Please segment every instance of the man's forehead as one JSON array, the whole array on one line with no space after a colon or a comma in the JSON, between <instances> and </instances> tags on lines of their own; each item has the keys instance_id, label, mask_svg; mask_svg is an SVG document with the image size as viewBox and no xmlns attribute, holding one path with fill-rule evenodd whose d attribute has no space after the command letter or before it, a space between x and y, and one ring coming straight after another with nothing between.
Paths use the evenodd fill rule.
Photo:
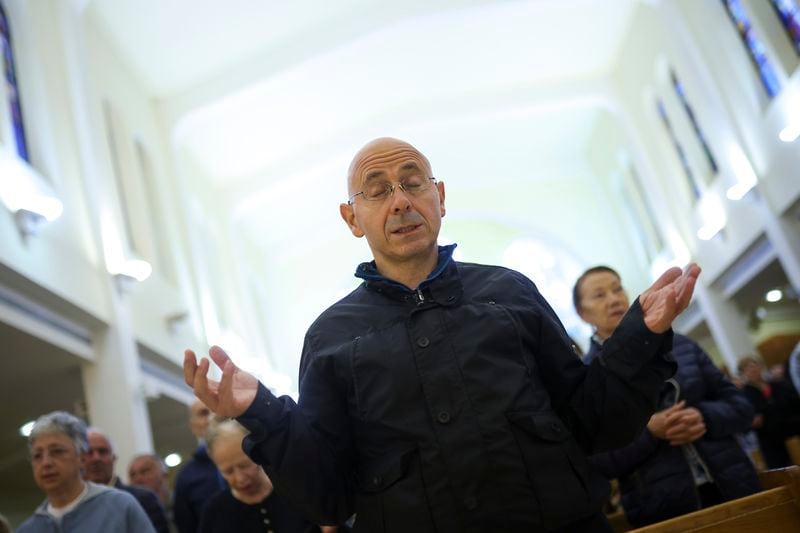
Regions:
<instances>
[{"instance_id":1,"label":"man's forehead","mask_svg":"<svg viewBox=\"0 0 800 533\"><path fill-rule=\"evenodd\" d=\"M384 166L414 166L430 172L430 166L426 157L412 145L402 140L390 138L381 138L370 142L358 152L351 163L349 170L349 181L359 181L379 171Z\"/></svg>"}]
</instances>

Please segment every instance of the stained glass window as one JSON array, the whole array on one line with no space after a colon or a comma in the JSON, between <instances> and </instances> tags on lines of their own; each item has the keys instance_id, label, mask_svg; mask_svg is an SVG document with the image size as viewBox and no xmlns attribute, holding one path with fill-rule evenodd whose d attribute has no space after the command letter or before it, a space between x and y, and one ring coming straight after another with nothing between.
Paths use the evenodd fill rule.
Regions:
<instances>
[{"instance_id":1,"label":"stained glass window","mask_svg":"<svg viewBox=\"0 0 800 533\"><path fill-rule=\"evenodd\" d=\"M699 123L692 107L689 102L683 85L678 78L674 70L670 69L670 76L672 85L686 113L700 144L709 166L715 175L718 171L718 166L712 151L708 143L704 133Z\"/></svg>"},{"instance_id":2,"label":"stained glass window","mask_svg":"<svg viewBox=\"0 0 800 533\"><path fill-rule=\"evenodd\" d=\"M699 185L690 165L684 149L676 135L671 122L662 101L658 99L657 104L657 110L663 124L675 148L691 190L695 199L699 198L701 194Z\"/></svg>"},{"instance_id":3,"label":"stained glass window","mask_svg":"<svg viewBox=\"0 0 800 533\"><path fill-rule=\"evenodd\" d=\"M742 4L741 0L722 0L727 11L735 25L738 32L743 42L746 46L750 57L755 66L758 71L760 78L770 98L776 96L780 91L780 83L771 64L766 55L763 44L756 34L752 26L749 18Z\"/></svg>"},{"instance_id":4,"label":"stained glass window","mask_svg":"<svg viewBox=\"0 0 800 533\"><path fill-rule=\"evenodd\" d=\"M796 0L770 0L776 11L792 42L797 53L800 54L800 6Z\"/></svg>"},{"instance_id":5,"label":"stained glass window","mask_svg":"<svg viewBox=\"0 0 800 533\"><path fill-rule=\"evenodd\" d=\"M16 77L15 66L11 43L11 39L8 18L0 2L0 52L3 58L4 71L4 75L11 113L12 127L15 139L17 152L22 159L29 161L28 151L24 128L20 99Z\"/></svg>"}]
</instances>

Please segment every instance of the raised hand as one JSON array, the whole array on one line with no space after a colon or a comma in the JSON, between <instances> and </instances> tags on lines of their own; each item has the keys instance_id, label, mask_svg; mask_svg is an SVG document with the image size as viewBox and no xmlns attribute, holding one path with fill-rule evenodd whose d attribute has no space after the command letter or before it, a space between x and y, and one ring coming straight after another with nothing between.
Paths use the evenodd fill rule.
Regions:
<instances>
[{"instance_id":1,"label":"raised hand","mask_svg":"<svg viewBox=\"0 0 800 533\"><path fill-rule=\"evenodd\" d=\"M243 414L252 403L256 396L258 381L254 376L238 368L230 359L225 351L217 346L212 346L209 350L209 356L223 372L220 382L209 379L207 375L210 364L208 358L202 358L198 365L195 353L191 350L185 350L184 367L184 375L185 381L194 391L195 395L215 413L221 416L235 417Z\"/></svg>"},{"instance_id":2,"label":"raised hand","mask_svg":"<svg viewBox=\"0 0 800 533\"><path fill-rule=\"evenodd\" d=\"M698 265L692 263L683 271L677 267L670 268L649 288L639 296L639 301L643 311L645 324L649 330L655 333L663 333L669 329L673 321L689 305L695 284L701 270Z\"/></svg>"}]
</instances>

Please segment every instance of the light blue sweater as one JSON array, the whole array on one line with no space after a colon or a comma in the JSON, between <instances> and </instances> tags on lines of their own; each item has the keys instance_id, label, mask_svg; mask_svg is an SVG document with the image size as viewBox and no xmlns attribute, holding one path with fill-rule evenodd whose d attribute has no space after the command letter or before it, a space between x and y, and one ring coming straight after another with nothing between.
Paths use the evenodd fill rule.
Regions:
<instances>
[{"instance_id":1,"label":"light blue sweater","mask_svg":"<svg viewBox=\"0 0 800 533\"><path fill-rule=\"evenodd\" d=\"M63 516L59 522L46 511L47 501L43 502L29 518L18 527L17 533L156 533L146 514L133 496L126 492L89 482L88 493L78 506Z\"/></svg>"}]
</instances>

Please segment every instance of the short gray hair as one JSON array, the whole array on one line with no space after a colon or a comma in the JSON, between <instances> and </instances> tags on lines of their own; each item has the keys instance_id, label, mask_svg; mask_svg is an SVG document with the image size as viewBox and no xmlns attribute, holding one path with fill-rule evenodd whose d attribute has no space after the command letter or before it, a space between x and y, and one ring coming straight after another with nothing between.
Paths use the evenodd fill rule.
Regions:
<instances>
[{"instance_id":1,"label":"short gray hair","mask_svg":"<svg viewBox=\"0 0 800 533\"><path fill-rule=\"evenodd\" d=\"M88 452L89 447L87 435L87 426L81 419L65 411L56 411L40 416L36 421L28 438L28 447L30 452L32 450L35 440L42 435L57 433L62 433L72 440L78 453L84 453Z\"/></svg>"},{"instance_id":2,"label":"short gray hair","mask_svg":"<svg viewBox=\"0 0 800 533\"><path fill-rule=\"evenodd\" d=\"M222 439L237 437L240 441L249 434L248 430L234 419L219 417L214 416L211 421L206 436L206 445L209 455L213 452L213 447Z\"/></svg>"}]
</instances>

